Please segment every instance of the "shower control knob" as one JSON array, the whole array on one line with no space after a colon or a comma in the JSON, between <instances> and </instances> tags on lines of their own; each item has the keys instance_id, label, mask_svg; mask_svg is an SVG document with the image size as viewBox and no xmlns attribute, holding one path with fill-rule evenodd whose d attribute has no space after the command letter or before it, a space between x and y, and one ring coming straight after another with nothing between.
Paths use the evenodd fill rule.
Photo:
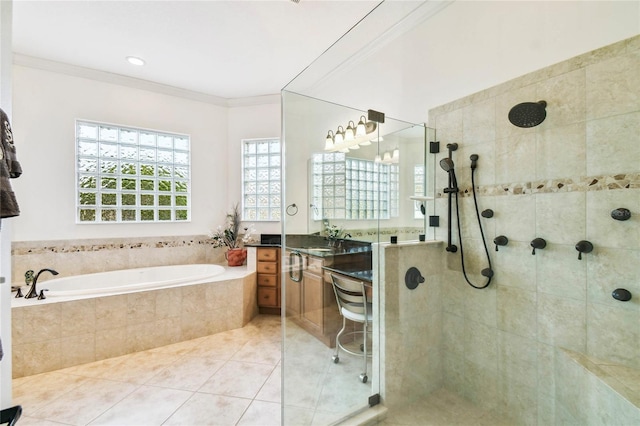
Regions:
<instances>
[{"instance_id":1,"label":"shower control knob","mask_svg":"<svg viewBox=\"0 0 640 426\"><path fill-rule=\"evenodd\" d=\"M622 221L626 221L627 220L631 217L631 213L628 209L624 208L617 208L611 212L611 217L616 220Z\"/></svg>"},{"instance_id":2,"label":"shower control knob","mask_svg":"<svg viewBox=\"0 0 640 426\"><path fill-rule=\"evenodd\" d=\"M497 237L493 239L493 241L496 246L496 249L494 250L498 251L498 246L506 246L508 243L508 238L505 236L501 235Z\"/></svg>"},{"instance_id":3,"label":"shower control knob","mask_svg":"<svg viewBox=\"0 0 640 426\"><path fill-rule=\"evenodd\" d=\"M632 296L630 292L628 290L621 288L617 288L619 289L615 289L612 293L612 297L617 300L624 302L631 300Z\"/></svg>"},{"instance_id":4,"label":"shower control knob","mask_svg":"<svg viewBox=\"0 0 640 426\"><path fill-rule=\"evenodd\" d=\"M547 241L542 238L534 238L536 239L532 240L530 244L533 249L532 251L532 255L535 255L535 250L538 249L544 249L546 246L546 242Z\"/></svg>"},{"instance_id":5,"label":"shower control knob","mask_svg":"<svg viewBox=\"0 0 640 426\"><path fill-rule=\"evenodd\" d=\"M481 216L485 218L492 218L494 215L494 211L491 209L487 209L483 211L482 210Z\"/></svg>"},{"instance_id":6,"label":"shower control knob","mask_svg":"<svg viewBox=\"0 0 640 426\"><path fill-rule=\"evenodd\" d=\"M581 240L583 241L579 241L575 246L575 249L579 252L578 259L579 260L583 259L582 258L582 253L589 253L593 251L593 244L590 242L585 240Z\"/></svg>"}]
</instances>

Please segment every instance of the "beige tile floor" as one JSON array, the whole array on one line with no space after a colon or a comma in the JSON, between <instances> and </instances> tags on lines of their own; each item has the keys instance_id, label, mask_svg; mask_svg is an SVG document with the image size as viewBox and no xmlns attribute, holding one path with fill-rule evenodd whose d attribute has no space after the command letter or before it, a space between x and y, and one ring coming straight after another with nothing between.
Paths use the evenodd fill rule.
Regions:
<instances>
[{"instance_id":1,"label":"beige tile floor","mask_svg":"<svg viewBox=\"0 0 640 426\"><path fill-rule=\"evenodd\" d=\"M22 426L35 425L192 425L220 424L229 425L281 425L280 382L281 336L280 319L276 316L259 316L243 328L146 351L14 380L13 385L14 403L23 405L23 415L19 423Z\"/></svg>"},{"instance_id":2,"label":"beige tile floor","mask_svg":"<svg viewBox=\"0 0 640 426\"><path fill-rule=\"evenodd\" d=\"M281 330L280 317L261 315L242 328L155 349L14 380L13 384L14 404L22 404L24 412L19 425L108 425L129 426L158 425L211 425L268 426L281 424ZM287 343L285 347L285 424L297 426L329 425L338 421L354 411L363 408L371 391L371 366L369 383L363 384L357 380L363 364L359 358L343 355L337 365L330 361L333 351L294 324L286 322ZM504 424L451 393L441 389L426 400L397 410L391 410L381 425L500 425Z\"/></svg>"}]
</instances>

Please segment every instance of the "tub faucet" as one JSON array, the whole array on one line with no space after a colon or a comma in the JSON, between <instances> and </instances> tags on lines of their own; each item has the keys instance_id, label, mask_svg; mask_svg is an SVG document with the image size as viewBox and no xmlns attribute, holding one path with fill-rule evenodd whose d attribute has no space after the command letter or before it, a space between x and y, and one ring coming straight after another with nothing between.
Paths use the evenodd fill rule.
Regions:
<instances>
[{"instance_id":1,"label":"tub faucet","mask_svg":"<svg viewBox=\"0 0 640 426\"><path fill-rule=\"evenodd\" d=\"M39 297L38 296L38 295L36 287L37 281L41 273L46 271L51 273L54 275L58 275L58 272L52 269L46 268L44 268L39 271L35 276L32 283L31 287L29 291L25 297L26 299Z\"/></svg>"}]
</instances>

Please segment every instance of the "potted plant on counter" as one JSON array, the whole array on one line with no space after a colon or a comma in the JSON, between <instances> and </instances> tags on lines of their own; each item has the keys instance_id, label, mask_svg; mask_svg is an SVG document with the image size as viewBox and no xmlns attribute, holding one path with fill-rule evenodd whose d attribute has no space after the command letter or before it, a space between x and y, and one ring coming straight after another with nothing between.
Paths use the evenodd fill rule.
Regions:
<instances>
[{"instance_id":1,"label":"potted plant on counter","mask_svg":"<svg viewBox=\"0 0 640 426\"><path fill-rule=\"evenodd\" d=\"M242 266L247 258L247 251L244 247L244 244L255 241L256 232L252 225L242 228L243 234L240 234L241 228L241 224L239 208L237 203L226 216L226 222L225 226L220 226L214 231L209 234L212 239L214 248L228 247L225 257L229 266Z\"/></svg>"}]
</instances>

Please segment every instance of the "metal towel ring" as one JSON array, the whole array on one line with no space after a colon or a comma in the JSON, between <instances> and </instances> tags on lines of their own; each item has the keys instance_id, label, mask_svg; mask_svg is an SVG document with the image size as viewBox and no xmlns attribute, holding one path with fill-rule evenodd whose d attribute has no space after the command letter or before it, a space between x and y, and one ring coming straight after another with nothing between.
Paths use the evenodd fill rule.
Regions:
<instances>
[{"instance_id":1,"label":"metal towel ring","mask_svg":"<svg viewBox=\"0 0 640 426\"><path fill-rule=\"evenodd\" d=\"M286 207L286 211L287 215L292 216L293 216L298 213L298 208L295 203L292 204Z\"/></svg>"}]
</instances>

